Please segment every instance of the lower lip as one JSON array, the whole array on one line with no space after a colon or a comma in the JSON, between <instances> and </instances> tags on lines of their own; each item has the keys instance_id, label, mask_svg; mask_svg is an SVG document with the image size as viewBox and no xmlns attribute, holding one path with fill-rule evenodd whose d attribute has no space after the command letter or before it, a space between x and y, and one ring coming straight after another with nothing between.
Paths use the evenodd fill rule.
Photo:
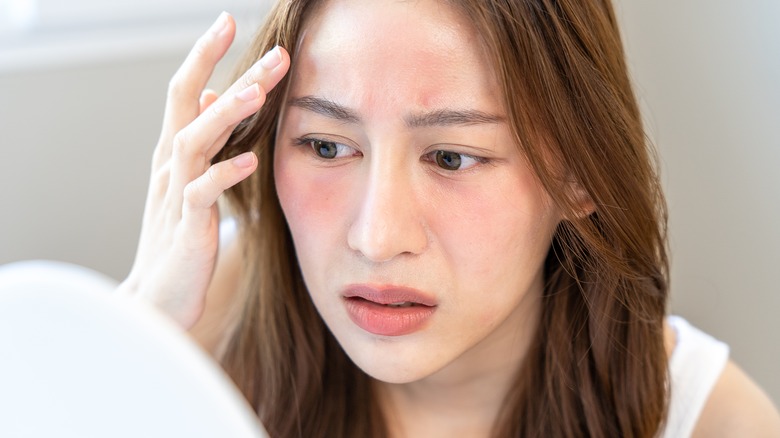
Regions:
<instances>
[{"instance_id":1,"label":"lower lip","mask_svg":"<svg viewBox=\"0 0 780 438\"><path fill-rule=\"evenodd\" d=\"M403 336L421 330L426 324L435 311L435 307L430 306L418 305L407 307L390 307L367 300L355 298L346 298L345 305L348 313L352 321L362 329L373 334L383 336Z\"/></svg>"}]
</instances>

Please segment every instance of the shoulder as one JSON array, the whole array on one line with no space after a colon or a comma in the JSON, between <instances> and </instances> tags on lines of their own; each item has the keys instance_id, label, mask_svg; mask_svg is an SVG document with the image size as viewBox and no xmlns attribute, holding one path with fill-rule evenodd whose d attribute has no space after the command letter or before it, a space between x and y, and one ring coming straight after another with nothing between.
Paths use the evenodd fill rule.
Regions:
<instances>
[{"instance_id":1,"label":"shoulder","mask_svg":"<svg viewBox=\"0 0 780 438\"><path fill-rule=\"evenodd\" d=\"M727 345L700 331L680 317L668 317L665 327L665 340L669 361L672 392L670 402L666 436L721 437L780 437L780 416L769 398L747 374L728 358L728 349Z\"/></svg>"},{"instance_id":2,"label":"shoulder","mask_svg":"<svg viewBox=\"0 0 780 438\"><path fill-rule=\"evenodd\" d=\"M694 430L693 437L780 437L780 414L769 398L752 379L732 361L728 361L723 371L712 390Z\"/></svg>"},{"instance_id":3,"label":"shoulder","mask_svg":"<svg viewBox=\"0 0 780 438\"><path fill-rule=\"evenodd\" d=\"M204 312L198 321L189 331L190 335L209 353L216 358L220 356L226 339L232 328L230 322L234 320L231 316L234 309L234 299L240 286L240 282L242 271L242 248L236 235L234 222L227 220L221 226L220 246L216 265L212 280L206 295L206 302Z\"/></svg>"}]
</instances>

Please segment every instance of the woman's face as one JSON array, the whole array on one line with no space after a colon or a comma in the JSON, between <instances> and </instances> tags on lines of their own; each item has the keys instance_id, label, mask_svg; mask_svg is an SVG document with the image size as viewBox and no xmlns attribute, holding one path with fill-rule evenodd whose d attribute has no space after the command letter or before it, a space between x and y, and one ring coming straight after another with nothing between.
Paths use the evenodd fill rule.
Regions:
<instances>
[{"instance_id":1,"label":"woman's face","mask_svg":"<svg viewBox=\"0 0 780 438\"><path fill-rule=\"evenodd\" d=\"M385 382L404 383L416 381L446 370L462 373L524 348L538 319L543 264L559 215L512 140L505 116L500 88L472 26L452 8L436 1L402 1L376 2L332 0L308 23L297 52L276 142L274 169L279 199L290 228L305 283L320 314L351 359L368 374Z\"/></svg>"}]
</instances>

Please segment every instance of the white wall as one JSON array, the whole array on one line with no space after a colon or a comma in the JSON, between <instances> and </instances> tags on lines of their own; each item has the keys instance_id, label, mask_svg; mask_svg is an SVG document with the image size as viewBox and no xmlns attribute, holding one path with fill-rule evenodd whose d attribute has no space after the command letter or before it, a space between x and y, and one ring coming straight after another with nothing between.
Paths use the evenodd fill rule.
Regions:
<instances>
[{"instance_id":1,"label":"white wall","mask_svg":"<svg viewBox=\"0 0 780 438\"><path fill-rule=\"evenodd\" d=\"M780 288L776 279L780 261L780 123L780 3L775 0L659 0L647 1L617 0L633 72L652 136L661 151L663 177L670 206L673 265L673 310L731 345L734 358L780 402L780 379L775 377L780 361L780 318ZM167 81L185 54L197 32L162 41L147 33L142 40L160 43L142 46L101 44L82 50L57 47L53 53L38 52L33 62L17 56L18 65L0 65L0 263L27 258L50 258L77 262L121 279L130 267L139 229L151 154L159 128ZM0 64L13 58L3 58L0 40ZM224 69L217 75L224 79L229 69ZM72 50L80 56L62 56ZM206 29L208 21L195 27Z\"/></svg>"}]
</instances>

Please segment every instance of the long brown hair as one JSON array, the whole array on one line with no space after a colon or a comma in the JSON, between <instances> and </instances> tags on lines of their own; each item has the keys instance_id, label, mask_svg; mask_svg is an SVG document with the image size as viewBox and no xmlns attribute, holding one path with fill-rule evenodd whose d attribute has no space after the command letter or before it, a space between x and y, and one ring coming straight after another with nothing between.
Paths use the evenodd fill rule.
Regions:
<instances>
[{"instance_id":1,"label":"long brown hair","mask_svg":"<svg viewBox=\"0 0 780 438\"><path fill-rule=\"evenodd\" d=\"M666 212L665 204L628 76L616 19L609 0L449 0L470 17L482 39L503 90L510 128L546 190L567 218L557 227L546 262L542 314L534 341L494 425L493 436L596 437L653 437L663 426L668 398L667 359L662 338L667 296ZM245 258L243 287L238 301L241 311L222 362L274 437L386 437L387 427L372 391L371 379L350 361L315 310L301 277L292 240L276 196L272 171L275 132L287 79L269 94L264 109L239 125L216 161L253 149L261 159L258 171L228 193L238 217ZM284 46L293 56L306 19L323 5L317 0L281 0L271 11L240 71L276 44Z\"/></svg>"}]
</instances>

